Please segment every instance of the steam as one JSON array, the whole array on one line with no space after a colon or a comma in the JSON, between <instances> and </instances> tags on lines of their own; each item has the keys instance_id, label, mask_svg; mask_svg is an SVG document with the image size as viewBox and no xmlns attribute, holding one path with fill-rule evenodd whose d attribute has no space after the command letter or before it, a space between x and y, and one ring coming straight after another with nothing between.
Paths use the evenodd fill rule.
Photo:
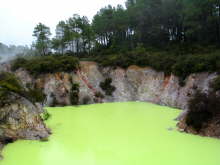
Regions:
<instances>
[{"instance_id":1,"label":"steam","mask_svg":"<svg viewBox=\"0 0 220 165\"><path fill-rule=\"evenodd\" d=\"M22 55L20 54L24 55L28 53L27 52L30 50L28 46L18 46L12 45L8 46L1 43L0 44L0 63L5 63L9 61L14 59L17 55Z\"/></svg>"},{"instance_id":2,"label":"steam","mask_svg":"<svg viewBox=\"0 0 220 165\"><path fill-rule=\"evenodd\" d=\"M0 63L4 63L13 59L16 55L17 54L0 54Z\"/></svg>"}]
</instances>

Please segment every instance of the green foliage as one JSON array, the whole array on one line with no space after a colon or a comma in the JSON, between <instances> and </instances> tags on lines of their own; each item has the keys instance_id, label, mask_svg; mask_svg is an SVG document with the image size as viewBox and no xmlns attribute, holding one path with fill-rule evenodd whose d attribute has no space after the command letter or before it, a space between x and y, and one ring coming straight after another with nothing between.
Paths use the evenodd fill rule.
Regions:
<instances>
[{"instance_id":1,"label":"green foliage","mask_svg":"<svg viewBox=\"0 0 220 165\"><path fill-rule=\"evenodd\" d=\"M45 138L41 138L40 141L41 142L48 142L49 141L48 137L43 137Z\"/></svg>"},{"instance_id":2,"label":"green foliage","mask_svg":"<svg viewBox=\"0 0 220 165\"><path fill-rule=\"evenodd\" d=\"M72 86L70 93L70 100L72 105L78 105L79 101L79 84L73 83Z\"/></svg>"},{"instance_id":3,"label":"green foliage","mask_svg":"<svg viewBox=\"0 0 220 165\"><path fill-rule=\"evenodd\" d=\"M219 110L220 104L220 98L215 92L211 92L207 94L199 91L197 91L193 98L189 101L189 111L186 118L186 123L187 125L192 127L197 131L199 131L206 126L207 122L212 119L212 118L220 115L220 108Z\"/></svg>"},{"instance_id":4,"label":"green foliage","mask_svg":"<svg viewBox=\"0 0 220 165\"><path fill-rule=\"evenodd\" d=\"M33 89L30 88L29 87L28 92L26 97L29 98L30 101L35 102L43 103L44 99L45 101L46 96L41 89L36 89L38 88Z\"/></svg>"},{"instance_id":5,"label":"green foliage","mask_svg":"<svg viewBox=\"0 0 220 165\"><path fill-rule=\"evenodd\" d=\"M200 92L196 92L195 96L189 101L189 108L190 110L187 115L186 119L186 123L188 126L192 126L195 130L199 131L206 122L211 118L211 114L208 110L206 106L207 106L208 99L206 94Z\"/></svg>"},{"instance_id":6,"label":"green foliage","mask_svg":"<svg viewBox=\"0 0 220 165\"><path fill-rule=\"evenodd\" d=\"M21 85L21 84L15 76L14 74L6 72L1 72L0 75L0 91L10 91L12 92L21 94L24 90L24 89Z\"/></svg>"},{"instance_id":7,"label":"green foliage","mask_svg":"<svg viewBox=\"0 0 220 165\"><path fill-rule=\"evenodd\" d=\"M56 31L57 35L52 41L52 46L55 51L61 54L76 55L80 58L94 60L104 66L111 66L115 67L119 66L125 68L131 65L146 66L150 66L159 71L163 71L167 74L174 74L180 77L180 84L184 85L184 81L189 74L206 71L214 72L220 70L220 52L218 48L220 39L220 2L215 0L126 0L126 8L120 5L113 7L110 5L99 10L95 16L91 24L87 17L75 14L66 21L60 21L57 26ZM69 67L64 66L60 66L60 58L56 61L50 57L46 57L49 59L38 60L37 64L33 59L33 63L22 60L13 66L18 69L20 65L28 70L33 74L37 75L43 73L53 73L57 71L70 71ZM49 28L42 24L38 24L34 31L34 35L37 39L36 45L39 43L38 49L46 55L49 41L48 36L50 35ZM210 47L208 45L216 45ZM219 51L212 51L217 49Z\"/></svg>"},{"instance_id":8,"label":"green foliage","mask_svg":"<svg viewBox=\"0 0 220 165\"><path fill-rule=\"evenodd\" d=\"M49 51L49 47L50 41L49 36L51 35L50 28L41 23L39 23L35 28L33 34L34 37L36 37L36 41L34 45L34 48L35 46L36 50L38 50L41 55L46 55Z\"/></svg>"},{"instance_id":9,"label":"green foliage","mask_svg":"<svg viewBox=\"0 0 220 165\"><path fill-rule=\"evenodd\" d=\"M158 49L146 48L140 44L132 51L127 51L119 53L109 54L97 53L97 56L89 56L86 58L84 58L88 56L81 56L86 60L90 60L98 62L102 66L106 67L106 66L127 68L131 65L136 65L142 67L149 66L153 68L158 71L162 71L168 75L172 73L180 78L180 83L184 86L184 81L189 75L193 73L206 72L216 72L220 71L220 50L214 47L200 48L199 46L195 45L180 47L176 45L168 47L167 46L167 50L159 51ZM33 57L25 59L20 57L14 60L12 64L12 70L16 70L20 68L23 68L30 72L31 75L37 76L41 74L60 72L70 72L75 70L79 68L79 60L75 57L64 55L55 55L57 54L49 56Z\"/></svg>"},{"instance_id":10,"label":"green foliage","mask_svg":"<svg viewBox=\"0 0 220 165\"><path fill-rule=\"evenodd\" d=\"M79 65L79 62L77 58L69 56L68 56L52 55L54 56L33 57L29 59L19 58L15 59L12 63L12 70L14 70L14 71L20 68L22 68L26 70L31 74L35 76L37 76L41 74L53 73L58 72L69 72L73 71L77 69Z\"/></svg>"},{"instance_id":11,"label":"green foliage","mask_svg":"<svg viewBox=\"0 0 220 165\"><path fill-rule=\"evenodd\" d=\"M95 93L95 97L98 98L104 99L102 98L106 97L102 94L102 92L99 91Z\"/></svg>"},{"instance_id":12,"label":"green foliage","mask_svg":"<svg viewBox=\"0 0 220 165\"><path fill-rule=\"evenodd\" d=\"M57 26L56 31L57 36L52 40L52 47L58 52L64 54L62 53L66 52L64 49L68 47L69 52L75 53L79 56L82 51L85 55L85 53L89 53L92 47L92 43L94 40L94 34L92 30L91 26L87 17L84 16L82 17L76 14L74 14L72 18L71 16L67 21L60 21Z\"/></svg>"},{"instance_id":13,"label":"green foliage","mask_svg":"<svg viewBox=\"0 0 220 165\"><path fill-rule=\"evenodd\" d=\"M84 105L88 104L91 100L92 99L88 96L85 96L83 99L83 105Z\"/></svg>"},{"instance_id":14,"label":"green foliage","mask_svg":"<svg viewBox=\"0 0 220 165\"><path fill-rule=\"evenodd\" d=\"M148 49L140 48L142 47L137 47L135 50L127 52L117 54L101 55L97 56L95 59L100 65L106 67L106 66L127 68L131 65L136 65L142 67L149 66L153 68L158 71L163 71L167 75L172 73L180 78L180 82L184 82L184 81L189 75L193 73L206 72L213 72L220 71L220 50L214 49L211 52L208 47L207 50L203 48L200 52L196 49L191 49L185 50L184 55L175 52L180 52L182 48L177 48L174 52L173 49L165 51L152 50L148 51ZM186 49L188 48L190 47L186 47Z\"/></svg>"},{"instance_id":15,"label":"green foliage","mask_svg":"<svg viewBox=\"0 0 220 165\"><path fill-rule=\"evenodd\" d=\"M98 98L99 98L103 99L104 97L104 95L99 91L95 93L95 97Z\"/></svg>"},{"instance_id":16,"label":"green foliage","mask_svg":"<svg viewBox=\"0 0 220 165\"><path fill-rule=\"evenodd\" d=\"M26 69L25 68L27 67L24 67L28 65L28 60L24 59L26 58L21 57L17 57L13 62L11 67L12 71L14 71L20 68Z\"/></svg>"},{"instance_id":17,"label":"green foliage","mask_svg":"<svg viewBox=\"0 0 220 165\"><path fill-rule=\"evenodd\" d=\"M26 92L25 93L23 86L22 88L21 84L13 74L5 72L1 72L0 75L0 106L4 106L11 103L11 95L12 93L16 93L22 96L24 96Z\"/></svg>"},{"instance_id":18,"label":"green foliage","mask_svg":"<svg viewBox=\"0 0 220 165\"><path fill-rule=\"evenodd\" d=\"M51 114L45 109L44 108L44 112L40 115L42 119L42 120L46 121L47 120L51 117Z\"/></svg>"},{"instance_id":19,"label":"green foliage","mask_svg":"<svg viewBox=\"0 0 220 165\"><path fill-rule=\"evenodd\" d=\"M125 10L122 6L118 5L116 9L110 5L104 8L103 8L94 16L92 26L97 38L97 44L100 45L110 47L113 49L119 49L123 46L127 47L126 45L130 43L127 41L131 40L127 38L129 33L126 33L129 27L128 21L129 21L128 17L126 14Z\"/></svg>"},{"instance_id":20,"label":"green foliage","mask_svg":"<svg viewBox=\"0 0 220 165\"><path fill-rule=\"evenodd\" d=\"M11 103L10 95L10 91L3 89L1 89L0 92L0 107L2 107L6 105Z\"/></svg>"},{"instance_id":21,"label":"green foliage","mask_svg":"<svg viewBox=\"0 0 220 165\"><path fill-rule=\"evenodd\" d=\"M220 117L220 96L218 92L215 91L218 91L220 89L219 87L220 81L219 76L215 79L209 84L210 86L213 90L211 90L207 93L203 93L199 91L196 92L194 96L189 102L189 111L186 117L186 124L189 126L193 127L198 132L207 125L208 122L214 118L216 118Z\"/></svg>"},{"instance_id":22,"label":"green foliage","mask_svg":"<svg viewBox=\"0 0 220 165\"><path fill-rule=\"evenodd\" d=\"M179 58L175 65L174 65L172 69L173 69L173 73L178 76L185 78L190 74L192 73L196 73L206 71L214 71L218 70L218 66L216 66L216 61L217 63L220 59L220 56L218 55L213 54L209 53L211 54L195 55L190 55L184 56Z\"/></svg>"},{"instance_id":23,"label":"green foliage","mask_svg":"<svg viewBox=\"0 0 220 165\"><path fill-rule=\"evenodd\" d=\"M60 21L57 26L56 31L57 35L52 41L52 47L57 53L69 55L76 55L84 60L94 60L103 66L121 67L126 68L131 65L137 65L142 67L149 66L159 71L163 71L167 74L174 74L180 77L180 85L183 85L186 78L192 73L196 73L205 71L212 72L220 71L220 53L219 49L220 37L220 2L215 0L126 0L126 9L119 5L116 7L108 6L103 8L95 15L91 24L87 17L75 14L66 21ZM37 76L41 74L59 72L63 71L68 72L75 70L78 66L78 60L73 57L65 56L48 56L44 57L34 57L28 60L20 58L15 60L12 66L13 70L23 68L29 71L32 75ZM45 55L49 53L50 41L49 42L50 29L41 23L35 27L33 35L37 38L35 48L39 51L41 55Z\"/></svg>"},{"instance_id":24,"label":"green foliage","mask_svg":"<svg viewBox=\"0 0 220 165\"><path fill-rule=\"evenodd\" d=\"M30 88L26 89L22 86L20 81L16 78L14 74L6 72L2 72L1 74L0 72L0 106L3 106L7 104L10 104L12 100L11 99L12 92L26 98L32 102L34 103L37 102L43 102L45 98L45 96L41 90L37 89L32 89Z\"/></svg>"},{"instance_id":25,"label":"green foliage","mask_svg":"<svg viewBox=\"0 0 220 165\"><path fill-rule=\"evenodd\" d=\"M113 92L117 89L115 87L111 85L112 81L112 79L110 78L106 78L105 81L100 83L100 86L103 91L105 91L105 94L109 96L112 96Z\"/></svg>"},{"instance_id":26,"label":"green foliage","mask_svg":"<svg viewBox=\"0 0 220 165\"><path fill-rule=\"evenodd\" d=\"M210 85L211 88L215 91L219 91L220 89L220 76L217 76Z\"/></svg>"},{"instance_id":27,"label":"green foliage","mask_svg":"<svg viewBox=\"0 0 220 165\"><path fill-rule=\"evenodd\" d=\"M50 106L53 107L55 107L60 104L58 102L55 95L53 94L55 93L51 93L52 102Z\"/></svg>"},{"instance_id":28,"label":"green foliage","mask_svg":"<svg viewBox=\"0 0 220 165\"><path fill-rule=\"evenodd\" d=\"M103 47L117 50L131 50L140 43L147 47L151 46L156 47L163 48L173 43L180 45L187 43L190 44L218 44L220 40L220 30L219 26L220 22L220 2L215 0L163 0L126 0L126 9L120 6L116 7L108 6L101 9L93 18L92 26L95 33L98 47L103 46Z\"/></svg>"}]
</instances>

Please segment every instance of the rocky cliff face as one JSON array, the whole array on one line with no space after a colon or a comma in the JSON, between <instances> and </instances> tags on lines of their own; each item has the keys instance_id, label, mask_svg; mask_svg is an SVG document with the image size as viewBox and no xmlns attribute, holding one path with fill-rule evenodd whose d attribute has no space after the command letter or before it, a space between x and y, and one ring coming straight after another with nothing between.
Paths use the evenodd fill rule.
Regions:
<instances>
[{"instance_id":1,"label":"rocky cliff face","mask_svg":"<svg viewBox=\"0 0 220 165\"><path fill-rule=\"evenodd\" d=\"M20 139L29 139L34 140L48 137L49 133L49 131L44 124L39 114L43 112L43 111L42 107L40 105L31 103L31 102L24 98L16 94L14 94L10 96L13 101L9 104L2 107L0 107L0 142L15 141L13 140Z\"/></svg>"},{"instance_id":2,"label":"rocky cliff face","mask_svg":"<svg viewBox=\"0 0 220 165\"><path fill-rule=\"evenodd\" d=\"M112 96L106 96L100 101L105 102L112 102L135 101L145 101L154 103L178 108L183 109L187 109L187 103L189 99L197 88L203 91L208 90L208 83L216 77L216 73L206 73L192 74L187 78L185 86L181 87L179 83L178 77L173 75L167 76L162 72L158 72L148 67L142 68L135 66L131 66L127 69L117 68L114 69L109 67L107 68L100 68L96 63L92 62L80 62L81 68L79 71L70 73L60 73L43 75L38 77L39 78L34 78L27 73L26 71L22 70L17 70L16 75L26 84L36 84L36 86L43 89L47 97L45 104L49 106L54 100L62 105L70 105L70 93L71 87L73 82L80 84L79 100L81 105L86 97L90 104L98 101L95 98L95 93L100 92L105 93L99 86L100 82L104 81L105 79L109 77L113 79L112 85L116 86L116 90Z\"/></svg>"},{"instance_id":3,"label":"rocky cliff face","mask_svg":"<svg viewBox=\"0 0 220 165\"><path fill-rule=\"evenodd\" d=\"M43 121L40 116L40 115L43 111L42 106L38 104L35 104L31 102L25 98L14 93L10 93L10 100L7 104L2 107L0 107L0 160L2 159L1 152L1 150L5 144L12 142L18 139L40 140L48 137L50 133L49 129L47 129Z\"/></svg>"},{"instance_id":4,"label":"rocky cliff face","mask_svg":"<svg viewBox=\"0 0 220 165\"><path fill-rule=\"evenodd\" d=\"M16 76L20 79L24 86L35 87L42 89L46 96L45 106L51 106L55 103L61 105L71 105L71 89L74 83L79 83L79 104L84 104L86 99L88 103L105 102L143 101L179 108L185 110L188 108L188 101L195 91L197 89L204 91L208 90L209 82L213 80L217 75L214 73L202 73L190 75L187 79L184 87L180 87L178 77L171 75L167 76L162 72L158 72L148 67L142 68L135 66L131 66L127 69L117 68L101 68L94 62L80 62L80 68L77 72L65 73L61 73L42 75L36 78L32 77L27 71L21 69L16 71ZM49 131L44 124L40 117L40 113L43 112L42 107L37 105L18 95L12 95L13 102L4 107L0 107L0 150L3 143L6 143L18 139L39 139L47 137L49 135ZM112 96L107 96L97 99L96 93L104 93L100 87L100 83L104 81L107 77L112 79L112 85L117 87ZM0 66L0 71L5 71L10 72L10 65L5 64ZM185 129L184 122L180 122L180 128ZM210 136L210 131L205 131L204 135ZM212 130L216 130L216 125L214 125ZM186 113L183 113L183 121ZM217 131L211 131L212 133Z\"/></svg>"}]
</instances>

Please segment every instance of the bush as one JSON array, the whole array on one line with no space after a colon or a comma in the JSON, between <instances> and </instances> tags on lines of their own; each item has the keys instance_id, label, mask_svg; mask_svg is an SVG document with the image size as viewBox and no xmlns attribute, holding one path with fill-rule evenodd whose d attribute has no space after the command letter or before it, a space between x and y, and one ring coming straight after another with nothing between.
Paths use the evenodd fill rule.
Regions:
<instances>
[{"instance_id":1,"label":"bush","mask_svg":"<svg viewBox=\"0 0 220 165\"><path fill-rule=\"evenodd\" d=\"M189 55L181 57L180 56L176 63L172 66L172 73L174 73L176 75L185 79L188 76L193 73L205 72L216 71L217 69L217 67L215 65L216 60L220 60L216 58L215 55L209 54L207 55Z\"/></svg>"},{"instance_id":2,"label":"bush","mask_svg":"<svg viewBox=\"0 0 220 165\"><path fill-rule=\"evenodd\" d=\"M115 87L111 85L112 81L112 79L110 78L106 78L105 81L100 83L100 86L103 91L105 91L105 94L109 96L112 96L112 93L117 89Z\"/></svg>"},{"instance_id":3,"label":"bush","mask_svg":"<svg viewBox=\"0 0 220 165\"><path fill-rule=\"evenodd\" d=\"M15 76L14 74L6 72L1 72L0 75L0 89L1 91L5 91L7 90L12 92L21 94L24 90L24 89L19 81Z\"/></svg>"},{"instance_id":4,"label":"bush","mask_svg":"<svg viewBox=\"0 0 220 165\"><path fill-rule=\"evenodd\" d=\"M132 51L120 53L120 52L114 54L102 55L97 56L93 59L97 62L102 66L119 67L126 68L132 65L136 65L142 67L150 66L151 67L158 71L163 71L167 75L172 73L179 77L181 81L182 85L184 85L184 81L189 75L193 73L206 72L220 72L220 50L216 48L212 50L208 47L207 49L204 48L199 51L199 46L195 46L191 48L188 45L187 47L179 48L176 46L171 49L159 51L157 50L145 49L139 46ZM188 50L183 49L185 48Z\"/></svg>"},{"instance_id":5,"label":"bush","mask_svg":"<svg viewBox=\"0 0 220 165\"><path fill-rule=\"evenodd\" d=\"M36 89L38 88L33 89L29 88L27 95L28 99L29 97L31 101L34 102L40 102L40 103L44 102L44 101L46 97L46 96L41 89Z\"/></svg>"},{"instance_id":6,"label":"bush","mask_svg":"<svg viewBox=\"0 0 220 165\"><path fill-rule=\"evenodd\" d=\"M72 86L70 93L70 100L72 105L78 105L79 101L79 84L77 84L73 83Z\"/></svg>"},{"instance_id":7,"label":"bush","mask_svg":"<svg viewBox=\"0 0 220 165\"><path fill-rule=\"evenodd\" d=\"M216 77L210 85L211 88L215 91L219 91L220 89L220 76Z\"/></svg>"},{"instance_id":8,"label":"bush","mask_svg":"<svg viewBox=\"0 0 220 165\"><path fill-rule=\"evenodd\" d=\"M27 61L24 57L17 57L13 62L11 68L13 71L14 71L20 68L25 68L25 65L26 67L28 63L28 59Z\"/></svg>"},{"instance_id":9,"label":"bush","mask_svg":"<svg viewBox=\"0 0 220 165\"><path fill-rule=\"evenodd\" d=\"M77 58L70 56L50 55L52 56L47 56L33 57L29 59L19 58L15 59L12 63L12 70L14 71L20 68L22 68L26 70L31 74L34 76L39 76L37 75L43 74L59 72L70 72L75 70L78 69L79 65L79 62Z\"/></svg>"},{"instance_id":10,"label":"bush","mask_svg":"<svg viewBox=\"0 0 220 165\"><path fill-rule=\"evenodd\" d=\"M0 107L2 107L6 105L11 103L10 96L10 92L5 90L2 90L1 88L0 93Z\"/></svg>"},{"instance_id":11,"label":"bush","mask_svg":"<svg viewBox=\"0 0 220 165\"><path fill-rule=\"evenodd\" d=\"M20 83L14 75L10 73L5 72L1 72L3 73L0 73L0 106L3 106L7 104L11 103L10 95L13 93L16 93L23 96L24 94L24 89L21 85Z\"/></svg>"},{"instance_id":12,"label":"bush","mask_svg":"<svg viewBox=\"0 0 220 165\"><path fill-rule=\"evenodd\" d=\"M44 111L41 115L42 120L46 121L47 120L49 119L51 115L50 115L46 109L44 109Z\"/></svg>"},{"instance_id":13,"label":"bush","mask_svg":"<svg viewBox=\"0 0 220 165\"><path fill-rule=\"evenodd\" d=\"M211 117L211 113L208 111L207 106L208 99L206 94L202 93L199 91L197 91L193 98L189 101L189 111L186 118L186 123L188 126L192 126L195 130L199 131L202 127Z\"/></svg>"},{"instance_id":14,"label":"bush","mask_svg":"<svg viewBox=\"0 0 220 165\"><path fill-rule=\"evenodd\" d=\"M104 97L104 95L99 91L95 93L95 97L98 98L99 98L103 99Z\"/></svg>"},{"instance_id":15,"label":"bush","mask_svg":"<svg viewBox=\"0 0 220 165\"><path fill-rule=\"evenodd\" d=\"M172 73L179 77L180 77L182 83L191 73L208 72L220 72L220 50L215 47L211 46L202 47L199 45L172 45L164 49L148 48L144 48L140 43L137 47L132 50L127 51L123 50L119 50L115 51L110 48L103 47L99 50L95 51L95 55L88 55L84 54L79 56L82 60L86 60L95 61L104 67L109 66L114 68L119 67L126 68L132 65L136 65L142 67L149 66L153 68L158 71L163 71L167 75ZM30 72L31 75L37 76L41 74L59 72L70 72L76 70L79 66L79 62L78 58L75 58L73 53L67 53L66 55L62 55L56 54L48 56L32 57L27 58L17 57L12 64L12 69L16 70L20 68L23 68Z\"/></svg>"},{"instance_id":16,"label":"bush","mask_svg":"<svg viewBox=\"0 0 220 165\"><path fill-rule=\"evenodd\" d=\"M52 97L52 102L50 106L52 107L56 107L58 104L59 106L59 104L54 93L53 94L52 92L50 97Z\"/></svg>"},{"instance_id":17,"label":"bush","mask_svg":"<svg viewBox=\"0 0 220 165\"><path fill-rule=\"evenodd\" d=\"M215 117L220 114L220 97L213 92L208 93L208 94L197 91L194 96L189 102L189 111L186 117L186 124L189 126L193 127L196 131L200 131L204 126L205 128L206 123L214 117Z\"/></svg>"},{"instance_id":18,"label":"bush","mask_svg":"<svg viewBox=\"0 0 220 165\"><path fill-rule=\"evenodd\" d=\"M12 93L14 93L26 98L32 102L34 103L37 102L43 102L45 98L45 96L41 90L37 89L33 89L29 88L26 90L22 85L20 81L16 78L14 74L6 72L2 72L1 74L0 72L0 106L4 106L5 105L11 103L11 101L10 97Z\"/></svg>"},{"instance_id":19,"label":"bush","mask_svg":"<svg viewBox=\"0 0 220 165\"><path fill-rule=\"evenodd\" d=\"M83 99L83 105L84 105L88 104L91 100L92 99L88 96L85 96Z\"/></svg>"}]
</instances>

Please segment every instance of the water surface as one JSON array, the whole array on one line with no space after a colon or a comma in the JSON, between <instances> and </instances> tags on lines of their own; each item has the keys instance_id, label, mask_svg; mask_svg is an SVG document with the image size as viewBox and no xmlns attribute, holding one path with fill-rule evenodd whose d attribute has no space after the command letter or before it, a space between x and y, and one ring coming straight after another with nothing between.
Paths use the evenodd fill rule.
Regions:
<instances>
[{"instance_id":1,"label":"water surface","mask_svg":"<svg viewBox=\"0 0 220 165\"><path fill-rule=\"evenodd\" d=\"M18 141L12 144L7 145L3 152L5 159L0 161L0 165L220 165L220 140L202 137L180 133L174 130L169 132L171 128L175 129L176 121L173 120L179 115L180 111L171 108L145 103L129 102L131 103L119 103L101 104L75 107L55 108L48 108L48 110L53 116L47 121L47 125L51 128L53 133L48 142L28 141Z\"/></svg>"}]
</instances>

